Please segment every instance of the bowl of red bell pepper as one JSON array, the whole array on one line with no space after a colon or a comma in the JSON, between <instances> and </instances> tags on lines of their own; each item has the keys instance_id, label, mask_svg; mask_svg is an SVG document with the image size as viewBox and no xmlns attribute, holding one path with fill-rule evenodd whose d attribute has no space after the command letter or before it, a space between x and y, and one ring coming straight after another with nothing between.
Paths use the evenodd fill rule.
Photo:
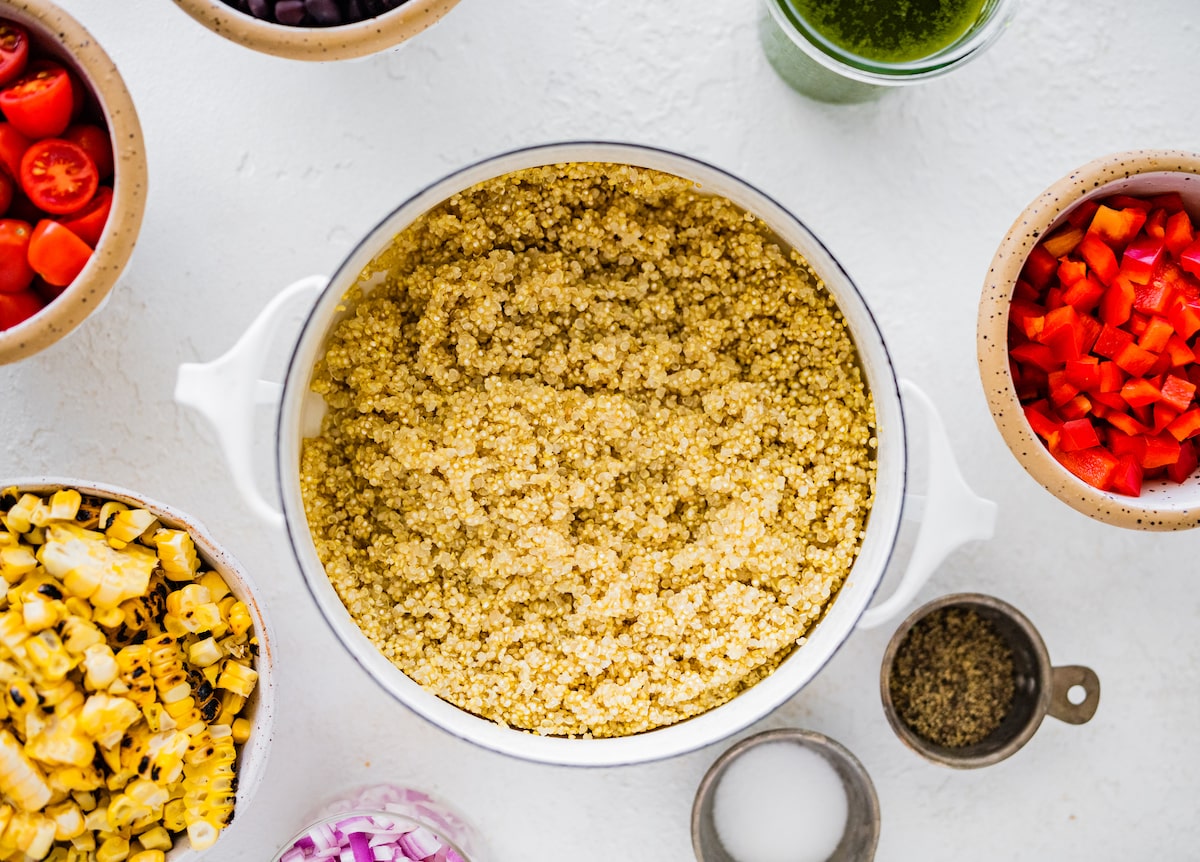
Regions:
<instances>
[{"instance_id":1,"label":"bowl of red bell pepper","mask_svg":"<svg viewBox=\"0 0 1200 862\"><path fill-rule=\"evenodd\" d=\"M1200 153L1142 149L1096 159L1051 186L1021 213L997 250L984 285L978 324L978 359L985 392L996 424L1013 454L1037 481L1073 508L1099 520L1131 529L1178 530L1200 525Z\"/></svg>"},{"instance_id":2,"label":"bowl of red bell pepper","mask_svg":"<svg viewBox=\"0 0 1200 862\"><path fill-rule=\"evenodd\" d=\"M75 328L101 304L123 270L133 250L146 203L147 173L142 134L131 97L113 61L84 27L49 0L0 0L0 364L20 360L44 349Z\"/></svg>"}]
</instances>

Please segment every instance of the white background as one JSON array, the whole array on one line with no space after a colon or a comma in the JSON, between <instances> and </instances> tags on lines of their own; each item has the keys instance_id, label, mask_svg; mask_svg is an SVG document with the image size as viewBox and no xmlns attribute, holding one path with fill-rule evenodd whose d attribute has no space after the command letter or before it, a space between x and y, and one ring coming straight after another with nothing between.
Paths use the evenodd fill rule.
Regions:
<instances>
[{"instance_id":1,"label":"white background","mask_svg":"<svg viewBox=\"0 0 1200 862\"><path fill-rule=\"evenodd\" d=\"M877 693L879 661L892 627L855 634L817 680L759 727L810 727L839 739L860 757L877 783L883 818L879 860L992 860L1195 859L1200 852L1200 757L1195 744L1200 697L1198 534L1135 534L1096 524L1052 498L1020 469L991 423L975 368L975 314L984 274L999 239L1020 210L1048 184L1095 156L1134 147L1200 148L1196 2L1187 0L1028 3L989 53L951 76L862 106L824 106L795 95L774 76L757 46L755 3L744 0L464 0L441 24L392 53L355 63L307 64L261 56L209 33L167 0L61 0L114 57L132 93L145 131L151 189L139 245L109 304L61 344L0 373L0 476L45 473L119 484L175 505L204 521L258 581L276 630L280 688L274 752L262 790L209 857L215 862L267 862L312 805L346 785L399 777L442 794L466 812L500 861L690 860L688 817L695 785L724 745L649 766L580 771L516 762L451 738L390 700L350 660L314 610L282 535L260 526L237 497L209 430L171 402L176 366L222 353L276 291L300 276L332 271L359 237L411 192L462 165L509 148L551 140L601 138L656 144L706 159L760 186L804 219L848 269L876 313L900 371L924 386L944 409L953 443L972 486L1001 505L996 539L953 556L922 593L922 600L965 588L992 593L1024 610L1041 630L1056 664L1088 663L1104 681L1099 713L1086 727L1047 721L1026 748L1001 765L965 774L930 765L904 748L887 727ZM271 425L263 419L263 460L270 452Z\"/></svg>"}]
</instances>

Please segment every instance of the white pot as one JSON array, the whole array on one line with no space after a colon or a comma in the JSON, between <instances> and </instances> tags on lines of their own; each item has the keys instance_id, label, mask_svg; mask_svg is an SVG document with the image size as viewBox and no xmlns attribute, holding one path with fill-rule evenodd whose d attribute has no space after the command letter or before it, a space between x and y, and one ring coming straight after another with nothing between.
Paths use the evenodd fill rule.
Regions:
<instances>
[{"instance_id":1,"label":"white pot","mask_svg":"<svg viewBox=\"0 0 1200 862\"><path fill-rule=\"evenodd\" d=\"M615 765L669 757L713 743L753 723L786 701L815 676L857 625L873 626L900 613L947 554L967 540L991 538L995 506L969 492L954 463L940 418L926 396L912 384L898 382L880 331L857 289L830 253L800 221L768 196L716 167L677 154L635 145L581 142L539 146L502 155L460 170L407 200L363 239L330 280L314 276L279 293L230 352L206 365L181 365L175 400L198 410L211 421L233 470L236 483L252 507L266 519L287 528L303 577L329 624L356 660L389 692L414 711L453 734L493 750L530 760L567 765ZM393 666L358 629L328 580L311 541L301 497L298 468L303 437L317 432L324 405L310 390L311 374L333 326L348 313L341 300L362 269L408 225L455 193L491 178L530 167L584 160L632 164L684 177L756 214L783 240L806 258L834 296L850 328L875 402L878 443L877 491L860 554L831 607L804 644L766 678L720 707L674 725L622 738L582 739L541 736L484 720L432 695ZM884 574L897 538L904 504L908 458L901 392L929 411L930 473L924 520L904 579L890 600L866 610ZM253 480L253 406L279 400L277 448L279 510L260 493ZM282 311L296 298L317 293L317 300L297 340L283 385L258 379Z\"/></svg>"}]
</instances>

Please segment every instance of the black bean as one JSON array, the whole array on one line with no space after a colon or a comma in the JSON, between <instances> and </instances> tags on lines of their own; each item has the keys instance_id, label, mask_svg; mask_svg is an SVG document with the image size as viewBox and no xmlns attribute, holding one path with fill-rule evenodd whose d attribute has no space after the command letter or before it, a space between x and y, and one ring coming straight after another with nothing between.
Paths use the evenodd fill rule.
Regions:
<instances>
[{"instance_id":1,"label":"black bean","mask_svg":"<svg viewBox=\"0 0 1200 862\"><path fill-rule=\"evenodd\" d=\"M275 18L278 23L288 25L299 25L304 23L306 17L304 0L278 0L275 5Z\"/></svg>"},{"instance_id":2,"label":"black bean","mask_svg":"<svg viewBox=\"0 0 1200 862\"><path fill-rule=\"evenodd\" d=\"M342 23L342 14L335 0L305 0L305 8L309 16L319 25L328 26Z\"/></svg>"},{"instance_id":3,"label":"black bean","mask_svg":"<svg viewBox=\"0 0 1200 862\"><path fill-rule=\"evenodd\" d=\"M250 14L260 19L273 20L273 10L271 4L268 0L244 0L245 5Z\"/></svg>"}]
</instances>

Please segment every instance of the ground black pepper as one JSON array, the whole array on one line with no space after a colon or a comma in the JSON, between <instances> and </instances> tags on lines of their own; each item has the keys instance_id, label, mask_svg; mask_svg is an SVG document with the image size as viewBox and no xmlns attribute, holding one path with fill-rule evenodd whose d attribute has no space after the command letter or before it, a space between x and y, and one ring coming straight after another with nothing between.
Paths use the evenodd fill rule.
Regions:
<instances>
[{"instance_id":1,"label":"ground black pepper","mask_svg":"<svg viewBox=\"0 0 1200 862\"><path fill-rule=\"evenodd\" d=\"M952 748L965 747L982 741L1001 724L1012 705L1015 691L1015 677L1012 651L990 621L971 609L947 607L938 609L918 621L907 634L897 650L889 681L890 694L898 716L915 733L930 742Z\"/></svg>"}]
</instances>

